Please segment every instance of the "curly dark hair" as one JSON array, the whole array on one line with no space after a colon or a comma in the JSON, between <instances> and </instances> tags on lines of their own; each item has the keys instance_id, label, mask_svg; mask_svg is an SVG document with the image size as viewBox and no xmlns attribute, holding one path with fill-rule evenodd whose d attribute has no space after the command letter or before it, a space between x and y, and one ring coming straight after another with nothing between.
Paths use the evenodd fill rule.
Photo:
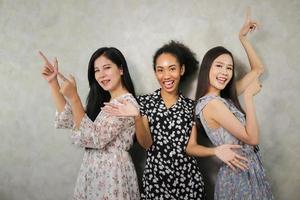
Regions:
<instances>
[{"instance_id":1,"label":"curly dark hair","mask_svg":"<svg viewBox=\"0 0 300 200\"><path fill-rule=\"evenodd\" d=\"M166 53L172 54L178 61L180 65L181 66L185 65L185 71L181 78L181 81L185 81L189 75L194 74L198 70L199 62L196 57L195 53L190 50L187 46L182 43L177 41L171 40L171 41L166 44L165 44L156 51L153 57L153 67L155 71L156 63L157 59L161 54Z\"/></svg>"}]
</instances>

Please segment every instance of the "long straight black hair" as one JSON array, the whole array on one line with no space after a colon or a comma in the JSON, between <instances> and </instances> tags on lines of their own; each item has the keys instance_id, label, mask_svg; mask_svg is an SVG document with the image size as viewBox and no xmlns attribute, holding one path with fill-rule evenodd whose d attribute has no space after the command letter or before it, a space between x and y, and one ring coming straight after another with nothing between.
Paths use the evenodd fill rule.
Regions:
<instances>
[{"instance_id":1,"label":"long straight black hair","mask_svg":"<svg viewBox=\"0 0 300 200\"><path fill-rule=\"evenodd\" d=\"M209 50L204 56L202 62L200 66L200 69L198 77L198 81L196 93L196 100L197 100L205 95L208 91L210 83L209 82L209 74L213 61L218 57L223 54L227 54L232 58L233 64L233 72L231 80L228 83L222 91L221 89L220 96L223 98L231 100L234 105L242 112L245 113L241 106L237 96L236 86L235 73L235 69L234 60L231 52L225 48L221 46L217 46ZM196 120L198 128L199 128L203 125L202 124L198 124L199 120Z\"/></svg>"},{"instance_id":2,"label":"long straight black hair","mask_svg":"<svg viewBox=\"0 0 300 200\"><path fill-rule=\"evenodd\" d=\"M104 105L104 102L108 102L111 97L110 93L102 88L99 84L95 78L95 73L94 66L95 60L101 56L104 56L115 64L116 64L118 68L123 70L123 74L121 77L122 83L127 90L135 97L135 91L133 83L131 79L126 60L121 52L117 48L111 47L102 47L95 51L91 57L88 66L88 77L89 85L90 89L86 101L86 113L91 120L94 121L98 115Z\"/></svg>"},{"instance_id":3,"label":"long straight black hair","mask_svg":"<svg viewBox=\"0 0 300 200\"><path fill-rule=\"evenodd\" d=\"M199 71L197 88L196 93L196 99L198 99L205 95L208 91L210 83L209 82L209 74L213 61L218 57L223 54L227 54L232 58L233 64L233 72L231 80L228 83L222 91L221 89L220 96L223 98L230 99L234 104L240 111L244 112L239 102L237 95L236 89L235 70L234 60L231 52L225 48L221 46L217 46L209 50L205 55L200 66L200 71Z\"/></svg>"}]
</instances>

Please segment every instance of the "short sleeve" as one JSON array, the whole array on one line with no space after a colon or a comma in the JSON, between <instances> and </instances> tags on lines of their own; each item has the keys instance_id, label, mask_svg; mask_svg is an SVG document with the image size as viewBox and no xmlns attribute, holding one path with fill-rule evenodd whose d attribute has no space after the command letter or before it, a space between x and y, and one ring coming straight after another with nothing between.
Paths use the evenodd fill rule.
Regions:
<instances>
[{"instance_id":1,"label":"short sleeve","mask_svg":"<svg viewBox=\"0 0 300 200\"><path fill-rule=\"evenodd\" d=\"M137 102L139 105L140 112L142 116L145 116L146 114L146 107L145 103L146 103L144 94L143 96L138 96L137 98Z\"/></svg>"}]
</instances>

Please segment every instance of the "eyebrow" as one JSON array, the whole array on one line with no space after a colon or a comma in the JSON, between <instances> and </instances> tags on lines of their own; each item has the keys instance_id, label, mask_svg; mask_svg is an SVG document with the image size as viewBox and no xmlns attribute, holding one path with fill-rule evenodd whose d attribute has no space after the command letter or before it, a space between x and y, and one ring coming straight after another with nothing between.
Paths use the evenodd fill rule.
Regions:
<instances>
[{"instance_id":1,"label":"eyebrow","mask_svg":"<svg viewBox=\"0 0 300 200\"><path fill-rule=\"evenodd\" d=\"M104 64L103 66L99 66L101 67L110 66L112 64ZM94 68L100 68L98 66L94 66Z\"/></svg>"},{"instance_id":2,"label":"eyebrow","mask_svg":"<svg viewBox=\"0 0 300 200\"><path fill-rule=\"evenodd\" d=\"M222 64L226 64L224 63L220 61L216 61L216 63ZM233 64L227 64L229 66L233 66Z\"/></svg>"},{"instance_id":3,"label":"eyebrow","mask_svg":"<svg viewBox=\"0 0 300 200\"><path fill-rule=\"evenodd\" d=\"M168 66L167 67L167 68L174 67L175 66L176 68L176 64L172 64ZM159 65L157 66L155 67L157 68L164 68L164 67Z\"/></svg>"}]
</instances>

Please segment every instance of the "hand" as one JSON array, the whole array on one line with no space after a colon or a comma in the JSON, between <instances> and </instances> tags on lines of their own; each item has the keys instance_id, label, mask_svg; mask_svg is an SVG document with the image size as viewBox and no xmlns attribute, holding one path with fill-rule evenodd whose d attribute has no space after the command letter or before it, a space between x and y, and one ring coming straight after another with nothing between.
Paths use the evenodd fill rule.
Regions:
<instances>
[{"instance_id":1,"label":"hand","mask_svg":"<svg viewBox=\"0 0 300 200\"><path fill-rule=\"evenodd\" d=\"M251 32L255 31L255 29L259 27L259 26L258 22L252 20L251 17L251 11L249 7L246 12L246 18L244 23L239 33L239 37L242 38L246 37L249 32Z\"/></svg>"},{"instance_id":2,"label":"hand","mask_svg":"<svg viewBox=\"0 0 300 200\"><path fill-rule=\"evenodd\" d=\"M103 103L106 105L101 109L105 112L111 115L116 116L121 116L126 117L124 116L134 117L139 115L140 114L138 108L133 104L128 101L124 100L120 101L117 102L119 103Z\"/></svg>"},{"instance_id":3,"label":"hand","mask_svg":"<svg viewBox=\"0 0 300 200\"><path fill-rule=\"evenodd\" d=\"M59 74L58 69L58 62L56 58L55 57L54 64L51 64L45 55L40 51L39 50L39 54L43 59L45 63L44 62L44 66L42 71L42 75L48 82L49 84L52 80L57 79L57 74Z\"/></svg>"},{"instance_id":4,"label":"hand","mask_svg":"<svg viewBox=\"0 0 300 200\"><path fill-rule=\"evenodd\" d=\"M240 145L236 145L224 144L226 145L221 145L215 148L215 153L218 158L228 165L231 169L236 170L236 168L238 168L242 170L245 170L249 167L244 163L249 161L244 157L239 155L232 150L232 149L241 148L241 146ZM242 162L243 161L245 162Z\"/></svg>"},{"instance_id":5,"label":"hand","mask_svg":"<svg viewBox=\"0 0 300 200\"><path fill-rule=\"evenodd\" d=\"M262 89L262 85L259 81L258 78L255 78L248 86L245 90L245 95L255 96L259 91L260 93L261 87Z\"/></svg>"},{"instance_id":6,"label":"hand","mask_svg":"<svg viewBox=\"0 0 300 200\"><path fill-rule=\"evenodd\" d=\"M77 100L78 96L76 82L75 78L71 75L69 75L69 79L68 79L61 74L59 72L58 76L62 81L60 92L71 101L73 101Z\"/></svg>"}]
</instances>

